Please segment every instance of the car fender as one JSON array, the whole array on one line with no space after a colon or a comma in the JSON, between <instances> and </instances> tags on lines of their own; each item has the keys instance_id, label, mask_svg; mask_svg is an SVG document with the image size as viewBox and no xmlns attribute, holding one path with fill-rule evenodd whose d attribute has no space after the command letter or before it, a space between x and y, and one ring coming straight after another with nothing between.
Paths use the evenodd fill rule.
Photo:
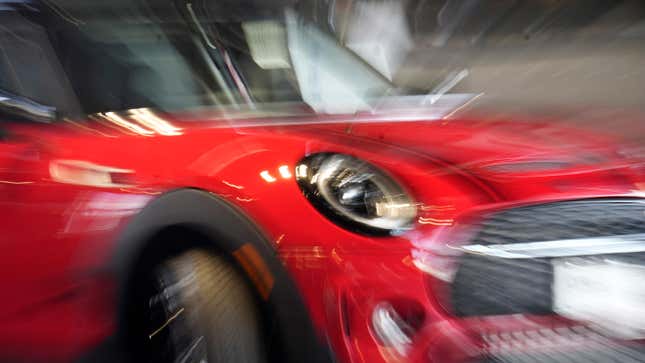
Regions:
<instances>
[{"instance_id":1,"label":"car fender","mask_svg":"<svg viewBox=\"0 0 645 363\"><path fill-rule=\"evenodd\" d=\"M202 190L186 188L167 192L149 202L127 225L117 240L110 267L117 278L117 296L119 303L119 319L116 337L123 336L126 325L124 310L127 300L127 289L129 280L141 253L148 245L155 234L170 226L188 226L198 230L217 245L213 247L236 258L248 275L254 271L265 276L248 276L255 285L266 306L273 316L269 320L275 324L271 329L272 334L277 334L280 346L280 360L287 362L320 362L331 361L331 354L327 345L323 344L312 323L307 309L294 283L286 271L276 253L258 227L237 208L213 194ZM274 336L270 341L275 342Z\"/></svg>"}]
</instances>

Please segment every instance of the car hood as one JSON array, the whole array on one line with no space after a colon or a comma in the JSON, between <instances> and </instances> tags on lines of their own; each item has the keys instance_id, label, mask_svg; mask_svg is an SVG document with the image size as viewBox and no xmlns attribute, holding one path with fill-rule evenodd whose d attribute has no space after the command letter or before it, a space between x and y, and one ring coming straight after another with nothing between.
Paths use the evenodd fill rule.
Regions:
<instances>
[{"instance_id":1,"label":"car hood","mask_svg":"<svg viewBox=\"0 0 645 363\"><path fill-rule=\"evenodd\" d=\"M468 119L452 118L449 109L399 107L349 115L328 115L312 113L305 109L280 108L278 112L254 111L249 115L240 117L239 110L229 114L209 113L198 115L196 120L205 120L206 127L223 127L236 129L242 133L259 129L275 132L300 135L307 140L325 139L332 142L342 142L357 148L367 144L400 149L458 167L485 178L557 174L557 175L619 168L634 162L618 155L619 142L606 135L566 126L556 120L490 119L476 115Z\"/></svg>"},{"instance_id":2,"label":"car hood","mask_svg":"<svg viewBox=\"0 0 645 363\"><path fill-rule=\"evenodd\" d=\"M634 162L618 155L617 142L606 136L575 128L564 127L553 121L490 120L485 118L453 119L445 116L429 115L411 109L396 113L387 112L347 115L324 115L312 113L305 109L286 112L282 108L275 112L255 112L249 115L240 115L238 110L230 113L214 112L166 115L155 117L163 121L163 128L159 128L159 134L179 134L188 133L192 130L216 129L229 129L236 133L271 133L298 135L305 140L326 140L333 143L343 143L352 148L359 148L363 145L378 145L411 153L422 158L436 160L462 169L483 178L516 177L559 175L621 168ZM100 127L96 122L92 122L93 127Z\"/></svg>"},{"instance_id":3,"label":"car hood","mask_svg":"<svg viewBox=\"0 0 645 363\"><path fill-rule=\"evenodd\" d=\"M544 172L585 167L617 166L619 162L615 151L616 143L606 137L576 129L566 128L550 122L446 120L427 121L407 121L401 122L352 122L340 125L320 125L312 126L305 131L313 137L320 136L342 137L350 142L360 143L363 139L393 146L419 154L428 156L467 169L500 173L529 172ZM303 125L297 128L302 132Z\"/></svg>"},{"instance_id":4,"label":"car hood","mask_svg":"<svg viewBox=\"0 0 645 363\"><path fill-rule=\"evenodd\" d=\"M379 148L374 149L374 145L381 145L383 150L398 150L418 158L455 168L482 181L502 200L529 200L539 197L548 199L596 197L620 194L629 195L639 190L639 160L630 160L620 155L619 150L621 143L606 136L575 128L566 127L556 121L478 120L448 120L444 119L419 121L406 119L402 121L383 120L371 121L367 119L342 124L295 126L286 127L300 133L306 133L308 138L325 138L348 144L353 148L360 148L362 143L369 144L378 160Z\"/></svg>"}]
</instances>

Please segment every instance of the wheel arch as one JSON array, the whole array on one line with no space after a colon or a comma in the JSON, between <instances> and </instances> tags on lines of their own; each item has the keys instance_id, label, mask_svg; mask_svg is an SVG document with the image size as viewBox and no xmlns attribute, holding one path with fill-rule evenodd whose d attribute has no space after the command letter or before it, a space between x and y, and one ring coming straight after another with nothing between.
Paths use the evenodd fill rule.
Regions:
<instances>
[{"instance_id":1,"label":"wheel arch","mask_svg":"<svg viewBox=\"0 0 645 363\"><path fill-rule=\"evenodd\" d=\"M260 308L265 317L264 321L269 324L270 342L279 346L270 346L270 359L278 358L285 362L333 362L331 351L314 329L308 310L293 281L284 267L276 252L258 226L238 208L212 193L198 189L187 188L170 191L152 200L130 221L117 239L110 267L116 277L117 287L118 315L116 340L122 345L127 334L127 311L128 297L140 262L152 251L159 253L173 253L167 248L181 250L187 247L159 244L160 236L170 230L184 229L196 236L202 236L196 244L189 246L212 248L235 260L258 293Z\"/></svg>"}]
</instances>

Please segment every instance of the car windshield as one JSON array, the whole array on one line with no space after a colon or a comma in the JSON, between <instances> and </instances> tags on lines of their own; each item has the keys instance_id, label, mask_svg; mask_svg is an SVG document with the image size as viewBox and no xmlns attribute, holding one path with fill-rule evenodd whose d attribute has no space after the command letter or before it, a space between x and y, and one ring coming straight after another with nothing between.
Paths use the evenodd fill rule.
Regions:
<instances>
[{"instance_id":1,"label":"car windshield","mask_svg":"<svg viewBox=\"0 0 645 363\"><path fill-rule=\"evenodd\" d=\"M369 100L386 94L395 88L386 75L367 62L353 50L343 45L328 31L300 11L298 4L272 4L268 6L255 6L252 12L233 2L208 2L114 1L108 2L63 0L59 1L10 1L0 3L0 89L57 108L62 115L68 117L146 107L170 111L193 109L216 106L247 107L265 103L304 102L319 112L353 112L368 107Z\"/></svg>"},{"instance_id":2,"label":"car windshield","mask_svg":"<svg viewBox=\"0 0 645 363\"><path fill-rule=\"evenodd\" d=\"M320 113L351 113L378 108L433 106L438 117L473 108L460 107L472 99L468 106L486 106L490 110L550 110L555 106L579 115L588 106L640 108L645 74L642 69L645 9L639 1L601 1L591 6L585 1L518 3L512 0L491 2L464 0L423 1L419 0L173 0L100 1L96 0L0 0L0 94L15 95L56 109L61 117L78 118L93 114L141 108L152 108L170 112L213 108L259 110L271 105L295 104Z\"/></svg>"}]
</instances>

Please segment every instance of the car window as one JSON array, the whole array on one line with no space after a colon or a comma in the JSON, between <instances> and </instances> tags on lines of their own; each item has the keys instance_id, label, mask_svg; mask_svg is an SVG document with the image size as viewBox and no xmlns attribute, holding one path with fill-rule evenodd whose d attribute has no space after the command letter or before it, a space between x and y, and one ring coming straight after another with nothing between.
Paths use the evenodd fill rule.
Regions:
<instances>
[{"instance_id":1,"label":"car window","mask_svg":"<svg viewBox=\"0 0 645 363\"><path fill-rule=\"evenodd\" d=\"M0 87L5 90L56 107L63 116L75 117L79 115L146 107L152 107L164 110L174 110L235 103L225 82L217 77L212 59L205 52L195 33L182 20L160 21L154 13L138 12L136 8L115 5L110 12L80 19L67 9L50 7L39 2L31 4L21 3L3 6L0 11Z\"/></svg>"},{"instance_id":2,"label":"car window","mask_svg":"<svg viewBox=\"0 0 645 363\"><path fill-rule=\"evenodd\" d=\"M326 113L353 112L369 108L370 101L387 93L394 86L376 70L351 50L339 43L332 33L289 7L276 7L272 13L259 16L247 16L228 19L208 17L215 10L206 8L199 10L200 22L207 37L215 43L221 44L231 58L241 77L254 103L303 101L317 111Z\"/></svg>"},{"instance_id":3,"label":"car window","mask_svg":"<svg viewBox=\"0 0 645 363\"><path fill-rule=\"evenodd\" d=\"M0 89L15 95L26 97L43 104L52 106L65 111L70 114L79 114L79 105L75 101L71 86L63 74L62 68L49 41L46 30L40 25L31 21L17 12L5 9L0 11Z\"/></svg>"},{"instance_id":4,"label":"car window","mask_svg":"<svg viewBox=\"0 0 645 363\"><path fill-rule=\"evenodd\" d=\"M339 45L336 40L326 34L313 25L300 21L293 12L287 12L287 26L290 52L302 94L306 102L319 112L332 113L349 113L367 109L373 99L383 95L393 86L371 68L364 66L359 58L347 49Z\"/></svg>"},{"instance_id":5,"label":"car window","mask_svg":"<svg viewBox=\"0 0 645 363\"><path fill-rule=\"evenodd\" d=\"M286 41L286 32L282 23L274 18L266 20L229 22L215 23L209 21L209 28L211 36L219 41L230 57L233 65L242 79L252 102L259 103L302 101L296 75L292 68Z\"/></svg>"}]
</instances>

